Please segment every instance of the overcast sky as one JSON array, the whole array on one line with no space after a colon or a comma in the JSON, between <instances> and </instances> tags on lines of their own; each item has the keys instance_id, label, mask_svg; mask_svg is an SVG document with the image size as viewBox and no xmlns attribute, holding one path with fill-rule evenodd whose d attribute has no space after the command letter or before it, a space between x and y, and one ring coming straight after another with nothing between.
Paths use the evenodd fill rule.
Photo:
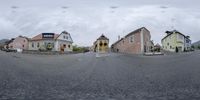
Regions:
<instances>
[{"instance_id":1,"label":"overcast sky","mask_svg":"<svg viewBox=\"0 0 200 100\"><path fill-rule=\"evenodd\" d=\"M116 41L119 35L122 37L138 28L142 27L146 27L151 33L152 39L156 43L160 43L161 39L166 35L165 31L175 29L183 33L183 34L191 36L193 42L200 40L200 0L134 0L70 0L0 0L0 39L7 38L11 38L15 37L19 35L23 35L31 38L32 37L40 33L47 32L60 33L65 30L70 33L74 41L74 43L83 46L90 46L102 33L110 39L110 44Z\"/></svg>"}]
</instances>

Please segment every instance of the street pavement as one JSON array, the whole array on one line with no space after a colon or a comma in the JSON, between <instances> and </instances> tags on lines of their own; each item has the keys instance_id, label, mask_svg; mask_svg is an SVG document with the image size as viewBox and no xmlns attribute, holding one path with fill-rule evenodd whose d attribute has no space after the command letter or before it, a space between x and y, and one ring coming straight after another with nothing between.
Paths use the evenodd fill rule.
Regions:
<instances>
[{"instance_id":1,"label":"street pavement","mask_svg":"<svg viewBox=\"0 0 200 100\"><path fill-rule=\"evenodd\" d=\"M89 53L65 55L36 55L12 53L7 53L0 51L0 100L200 100L200 51L172 55L156 56L150 56L134 55L110 53L108 54L101 54Z\"/></svg>"}]
</instances>

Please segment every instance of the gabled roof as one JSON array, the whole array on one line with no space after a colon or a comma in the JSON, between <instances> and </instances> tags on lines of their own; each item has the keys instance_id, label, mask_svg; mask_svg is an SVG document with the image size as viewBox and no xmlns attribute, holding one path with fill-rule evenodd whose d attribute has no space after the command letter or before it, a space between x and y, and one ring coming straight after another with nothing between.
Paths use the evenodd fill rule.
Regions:
<instances>
[{"instance_id":1,"label":"gabled roof","mask_svg":"<svg viewBox=\"0 0 200 100\"><path fill-rule=\"evenodd\" d=\"M31 39L25 36L20 35L17 37L28 39L26 40L30 40Z\"/></svg>"},{"instance_id":2,"label":"gabled roof","mask_svg":"<svg viewBox=\"0 0 200 100\"><path fill-rule=\"evenodd\" d=\"M125 38L122 38L120 39L111 45L114 45L118 43L124 39Z\"/></svg>"},{"instance_id":3,"label":"gabled roof","mask_svg":"<svg viewBox=\"0 0 200 100\"><path fill-rule=\"evenodd\" d=\"M71 40L72 41L69 41L73 43L73 39L71 37L70 33L66 32L68 31L64 31L60 33L56 38L57 41L58 37L60 37L61 34L69 34L69 36Z\"/></svg>"},{"instance_id":4,"label":"gabled roof","mask_svg":"<svg viewBox=\"0 0 200 100\"><path fill-rule=\"evenodd\" d=\"M161 47L161 45L157 43L155 46L156 47Z\"/></svg>"},{"instance_id":5,"label":"gabled roof","mask_svg":"<svg viewBox=\"0 0 200 100\"><path fill-rule=\"evenodd\" d=\"M62 32L61 33L61 34L60 34L56 34L59 36L55 37L56 39L62 34L68 34L70 34L68 32L64 31Z\"/></svg>"},{"instance_id":6,"label":"gabled roof","mask_svg":"<svg viewBox=\"0 0 200 100\"><path fill-rule=\"evenodd\" d=\"M126 38L131 35L139 32L143 29L148 30L146 31L150 31L144 27L142 27L140 28L135 30L126 35L124 38L122 38L111 45L114 45L118 43L124 39L125 38Z\"/></svg>"},{"instance_id":7,"label":"gabled roof","mask_svg":"<svg viewBox=\"0 0 200 100\"><path fill-rule=\"evenodd\" d=\"M14 38L10 39L10 40L5 42L5 45L7 45L13 42L14 40Z\"/></svg>"},{"instance_id":8,"label":"gabled roof","mask_svg":"<svg viewBox=\"0 0 200 100\"><path fill-rule=\"evenodd\" d=\"M149 30L147 28L143 27L140 28L135 30L126 35L125 38L131 35L139 32L143 29L147 30L148 32Z\"/></svg>"},{"instance_id":9,"label":"gabled roof","mask_svg":"<svg viewBox=\"0 0 200 100\"><path fill-rule=\"evenodd\" d=\"M102 34L97 40L109 40L107 37Z\"/></svg>"},{"instance_id":10,"label":"gabled roof","mask_svg":"<svg viewBox=\"0 0 200 100\"><path fill-rule=\"evenodd\" d=\"M185 37L185 38L191 40L189 39L190 37L189 36L185 36L185 35L176 30L172 30L174 31L165 31L167 32L164 32L168 34L160 41L162 41L166 38L174 33L177 33Z\"/></svg>"},{"instance_id":11,"label":"gabled roof","mask_svg":"<svg viewBox=\"0 0 200 100\"><path fill-rule=\"evenodd\" d=\"M43 33L37 35L31 39L30 40L30 41L34 41L45 40L58 40L58 37L62 34L69 34L70 38L72 41L71 41L73 44L73 41L70 34L68 32L64 31L63 32L59 34L51 33L49 34L54 34L54 38L43 38ZM47 34L48 34L48 33L47 32Z\"/></svg>"},{"instance_id":12,"label":"gabled roof","mask_svg":"<svg viewBox=\"0 0 200 100\"><path fill-rule=\"evenodd\" d=\"M30 40L34 41L43 40L42 35L42 33L37 35ZM58 39L56 38L59 37L59 34L55 34L54 32L54 39Z\"/></svg>"}]
</instances>

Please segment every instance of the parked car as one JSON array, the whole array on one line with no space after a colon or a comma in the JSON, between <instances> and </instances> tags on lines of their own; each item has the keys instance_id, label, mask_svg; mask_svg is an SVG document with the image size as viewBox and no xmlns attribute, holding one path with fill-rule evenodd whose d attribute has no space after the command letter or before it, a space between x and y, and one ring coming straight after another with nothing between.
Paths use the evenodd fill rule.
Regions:
<instances>
[{"instance_id":1,"label":"parked car","mask_svg":"<svg viewBox=\"0 0 200 100\"><path fill-rule=\"evenodd\" d=\"M190 51L195 51L194 48L191 48Z\"/></svg>"},{"instance_id":2,"label":"parked car","mask_svg":"<svg viewBox=\"0 0 200 100\"><path fill-rule=\"evenodd\" d=\"M6 49L5 48L1 48L1 51L5 51Z\"/></svg>"},{"instance_id":3,"label":"parked car","mask_svg":"<svg viewBox=\"0 0 200 100\"><path fill-rule=\"evenodd\" d=\"M13 49L7 49L4 51L9 52L17 52L17 50Z\"/></svg>"}]
</instances>

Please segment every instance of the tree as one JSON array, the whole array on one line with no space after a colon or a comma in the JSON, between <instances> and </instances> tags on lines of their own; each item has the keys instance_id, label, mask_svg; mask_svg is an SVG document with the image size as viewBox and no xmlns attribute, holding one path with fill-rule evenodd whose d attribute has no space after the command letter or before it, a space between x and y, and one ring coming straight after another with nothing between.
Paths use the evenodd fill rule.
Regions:
<instances>
[{"instance_id":1,"label":"tree","mask_svg":"<svg viewBox=\"0 0 200 100\"><path fill-rule=\"evenodd\" d=\"M83 47L79 47L76 45L73 46L73 51L76 52L84 52L85 48Z\"/></svg>"},{"instance_id":2,"label":"tree","mask_svg":"<svg viewBox=\"0 0 200 100\"><path fill-rule=\"evenodd\" d=\"M200 45L198 45L198 49L200 49Z\"/></svg>"},{"instance_id":3,"label":"tree","mask_svg":"<svg viewBox=\"0 0 200 100\"><path fill-rule=\"evenodd\" d=\"M77 52L75 51L80 51L80 48L76 45L73 46L73 51L74 51Z\"/></svg>"},{"instance_id":4,"label":"tree","mask_svg":"<svg viewBox=\"0 0 200 100\"><path fill-rule=\"evenodd\" d=\"M196 47L193 45L190 47L194 49Z\"/></svg>"}]
</instances>

